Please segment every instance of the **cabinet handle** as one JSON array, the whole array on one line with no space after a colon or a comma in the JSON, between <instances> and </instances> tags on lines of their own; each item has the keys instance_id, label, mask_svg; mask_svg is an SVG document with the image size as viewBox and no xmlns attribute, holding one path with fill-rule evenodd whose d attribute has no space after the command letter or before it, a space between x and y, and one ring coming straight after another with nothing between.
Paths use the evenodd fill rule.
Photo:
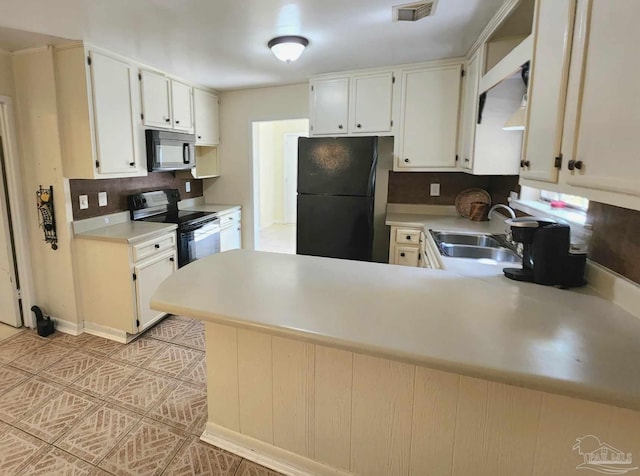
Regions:
<instances>
[{"instance_id":1,"label":"cabinet handle","mask_svg":"<svg viewBox=\"0 0 640 476\"><path fill-rule=\"evenodd\" d=\"M174 257L170 257L169 260L170 262L174 262L175 261Z\"/></svg>"},{"instance_id":2,"label":"cabinet handle","mask_svg":"<svg viewBox=\"0 0 640 476\"><path fill-rule=\"evenodd\" d=\"M466 163L470 162L470 159L466 158L464 160L465 164Z\"/></svg>"},{"instance_id":3,"label":"cabinet handle","mask_svg":"<svg viewBox=\"0 0 640 476\"><path fill-rule=\"evenodd\" d=\"M181 122L178 120L176 120L175 123L178 124Z\"/></svg>"},{"instance_id":4,"label":"cabinet handle","mask_svg":"<svg viewBox=\"0 0 640 476\"><path fill-rule=\"evenodd\" d=\"M411 240L411 236L409 235L407 235L406 238L407 240Z\"/></svg>"},{"instance_id":5,"label":"cabinet handle","mask_svg":"<svg viewBox=\"0 0 640 476\"><path fill-rule=\"evenodd\" d=\"M401 252L400 255L401 257L405 257L405 253L403 252Z\"/></svg>"},{"instance_id":6,"label":"cabinet handle","mask_svg":"<svg viewBox=\"0 0 640 476\"><path fill-rule=\"evenodd\" d=\"M341 124L339 124L338 127L339 129L343 129L343 125Z\"/></svg>"},{"instance_id":7,"label":"cabinet handle","mask_svg":"<svg viewBox=\"0 0 640 476\"><path fill-rule=\"evenodd\" d=\"M360 128L363 126L361 124L356 124L358 125L355 127Z\"/></svg>"},{"instance_id":8,"label":"cabinet handle","mask_svg":"<svg viewBox=\"0 0 640 476\"><path fill-rule=\"evenodd\" d=\"M154 246L157 250L158 248L159 250L160 246L159 244L155 244Z\"/></svg>"},{"instance_id":9,"label":"cabinet handle","mask_svg":"<svg viewBox=\"0 0 640 476\"><path fill-rule=\"evenodd\" d=\"M410 159L409 158L405 158L404 161L405 163L409 163L410 161Z\"/></svg>"},{"instance_id":10,"label":"cabinet handle","mask_svg":"<svg viewBox=\"0 0 640 476\"><path fill-rule=\"evenodd\" d=\"M198 134L197 138L200 139L203 137L199 135Z\"/></svg>"},{"instance_id":11,"label":"cabinet handle","mask_svg":"<svg viewBox=\"0 0 640 476\"><path fill-rule=\"evenodd\" d=\"M169 123L170 122L170 118L165 118L165 122Z\"/></svg>"},{"instance_id":12,"label":"cabinet handle","mask_svg":"<svg viewBox=\"0 0 640 476\"><path fill-rule=\"evenodd\" d=\"M521 168L530 167L530 161L528 160L521 160L520 162L520 166Z\"/></svg>"},{"instance_id":13,"label":"cabinet handle","mask_svg":"<svg viewBox=\"0 0 640 476\"><path fill-rule=\"evenodd\" d=\"M135 162L130 162L129 165L130 167L134 167L135 166Z\"/></svg>"},{"instance_id":14,"label":"cabinet handle","mask_svg":"<svg viewBox=\"0 0 640 476\"><path fill-rule=\"evenodd\" d=\"M238 226L237 231L240 231L242 229L239 227Z\"/></svg>"},{"instance_id":15,"label":"cabinet handle","mask_svg":"<svg viewBox=\"0 0 640 476\"><path fill-rule=\"evenodd\" d=\"M569 161L568 162L568 169L571 171L575 170L573 169L582 170L584 164L582 161L578 160L579 161L571 160Z\"/></svg>"}]
</instances>

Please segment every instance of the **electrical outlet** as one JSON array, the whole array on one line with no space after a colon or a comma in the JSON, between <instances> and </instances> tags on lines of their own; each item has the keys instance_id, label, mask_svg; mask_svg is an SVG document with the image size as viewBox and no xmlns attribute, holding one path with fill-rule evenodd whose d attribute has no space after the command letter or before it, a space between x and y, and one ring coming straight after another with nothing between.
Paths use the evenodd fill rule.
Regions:
<instances>
[{"instance_id":1,"label":"electrical outlet","mask_svg":"<svg viewBox=\"0 0 640 476\"><path fill-rule=\"evenodd\" d=\"M440 196L440 184L438 183L431 183L430 186L430 196Z\"/></svg>"},{"instance_id":2,"label":"electrical outlet","mask_svg":"<svg viewBox=\"0 0 640 476\"><path fill-rule=\"evenodd\" d=\"M79 206L81 210L86 209L88 209L89 205L88 200L88 195L80 195L79 198Z\"/></svg>"},{"instance_id":3,"label":"electrical outlet","mask_svg":"<svg viewBox=\"0 0 640 476\"><path fill-rule=\"evenodd\" d=\"M107 205L107 192L99 192L98 195L98 203L100 207L108 206Z\"/></svg>"},{"instance_id":4,"label":"electrical outlet","mask_svg":"<svg viewBox=\"0 0 640 476\"><path fill-rule=\"evenodd\" d=\"M189 193L191 190L191 185L189 181L185 182L185 189L186 193Z\"/></svg>"}]
</instances>

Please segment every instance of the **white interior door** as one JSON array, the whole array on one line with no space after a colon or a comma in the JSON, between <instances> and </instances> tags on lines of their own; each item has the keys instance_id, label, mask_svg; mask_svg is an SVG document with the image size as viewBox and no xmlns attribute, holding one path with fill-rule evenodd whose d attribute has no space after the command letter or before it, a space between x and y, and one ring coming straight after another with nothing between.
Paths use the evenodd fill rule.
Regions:
<instances>
[{"instance_id":1,"label":"white interior door","mask_svg":"<svg viewBox=\"0 0 640 476\"><path fill-rule=\"evenodd\" d=\"M12 238L10 229L9 198L7 192L5 172L5 157L2 137L0 134L0 250L0 303L2 303L2 308L0 311L0 322L16 327L21 327L21 318L18 299L17 284Z\"/></svg>"},{"instance_id":2,"label":"white interior door","mask_svg":"<svg viewBox=\"0 0 640 476\"><path fill-rule=\"evenodd\" d=\"M298 152L298 138L307 136L306 134L298 133L286 133L284 139L284 221L288 224L296 223L297 187L297 174Z\"/></svg>"}]
</instances>

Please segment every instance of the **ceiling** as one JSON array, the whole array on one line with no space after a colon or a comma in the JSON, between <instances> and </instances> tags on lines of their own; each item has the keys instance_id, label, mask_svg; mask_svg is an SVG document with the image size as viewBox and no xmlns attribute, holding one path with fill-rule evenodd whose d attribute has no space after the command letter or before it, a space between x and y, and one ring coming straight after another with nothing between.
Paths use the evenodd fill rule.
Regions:
<instances>
[{"instance_id":1,"label":"ceiling","mask_svg":"<svg viewBox=\"0 0 640 476\"><path fill-rule=\"evenodd\" d=\"M414 23L391 21L392 6L406 1L400 0L55 0L1 0L0 5L0 26L63 38L81 39L197 83L219 89L231 89L305 81L312 74L423 61L464 55L504 0L438 0L434 15ZM282 63L273 56L266 45L273 36L299 34L309 38L310 44L300 60L291 64ZM35 46L47 41L47 36L30 37L23 32L11 34L11 30L0 30L0 48L11 50Z\"/></svg>"}]
</instances>

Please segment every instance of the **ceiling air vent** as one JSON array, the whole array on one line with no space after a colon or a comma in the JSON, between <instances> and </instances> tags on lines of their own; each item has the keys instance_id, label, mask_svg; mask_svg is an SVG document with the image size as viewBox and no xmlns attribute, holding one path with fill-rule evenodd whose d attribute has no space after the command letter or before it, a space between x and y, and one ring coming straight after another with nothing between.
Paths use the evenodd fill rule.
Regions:
<instances>
[{"instance_id":1,"label":"ceiling air vent","mask_svg":"<svg viewBox=\"0 0 640 476\"><path fill-rule=\"evenodd\" d=\"M434 0L430 1L402 5L392 7L394 21L409 21L414 22L426 17L433 15L437 1L438 0Z\"/></svg>"}]
</instances>

